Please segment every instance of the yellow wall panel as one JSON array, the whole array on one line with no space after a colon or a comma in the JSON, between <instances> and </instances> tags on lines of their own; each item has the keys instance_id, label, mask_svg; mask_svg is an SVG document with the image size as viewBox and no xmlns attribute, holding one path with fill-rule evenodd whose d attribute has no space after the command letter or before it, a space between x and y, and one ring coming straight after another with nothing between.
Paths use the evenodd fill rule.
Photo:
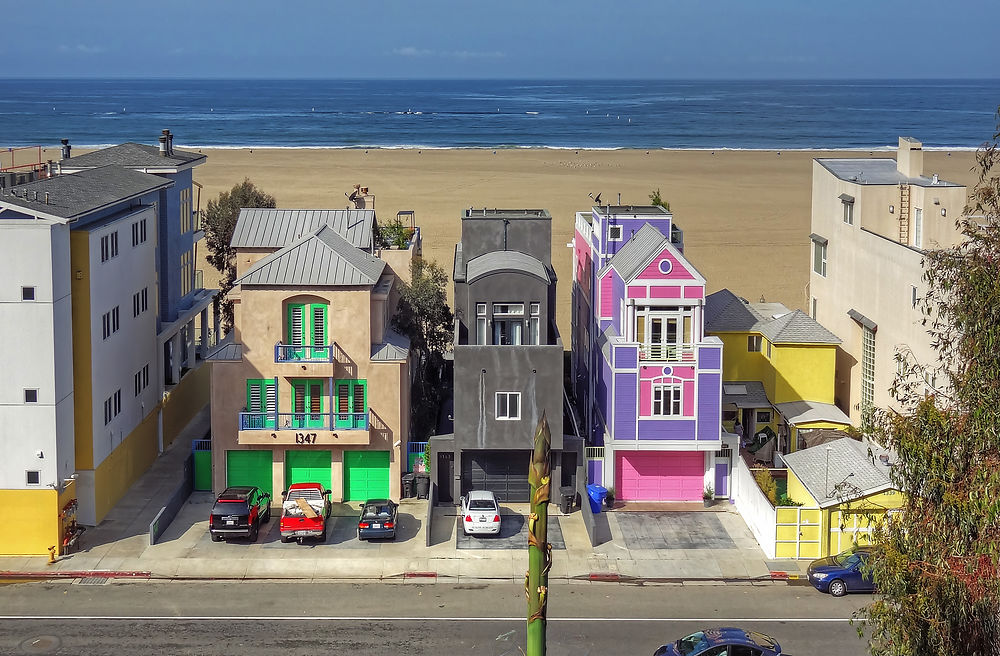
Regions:
<instances>
[{"instance_id":1,"label":"yellow wall panel","mask_svg":"<svg viewBox=\"0 0 1000 656\"><path fill-rule=\"evenodd\" d=\"M92 366L91 361L90 291L89 232L74 230L70 233L71 276L71 311L73 358L75 456L75 469L86 470L93 468L93 436L92 432L93 418Z\"/></svg>"},{"instance_id":2,"label":"yellow wall panel","mask_svg":"<svg viewBox=\"0 0 1000 656\"><path fill-rule=\"evenodd\" d=\"M97 468L94 475L96 521L100 522L117 502L122 498L129 488L151 465L156 458L158 442L157 433L157 413L154 411L149 414Z\"/></svg>"},{"instance_id":3,"label":"yellow wall panel","mask_svg":"<svg viewBox=\"0 0 1000 656\"><path fill-rule=\"evenodd\" d=\"M58 496L56 490L49 488L33 490L0 490L0 555L49 555L48 547L59 545L59 513Z\"/></svg>"},{"instance_id":4,"label":"yellow wall panel","mask_svg":"<svg viewBox=\"0 0 1000 656\"><path fill-rule=\"evenodd\" d=\"M204 364L194 370L187 373L171 391L162 405L163 427L163 444L164 448L171 444L197 413L205 407L210 401L211 367Z\"/></svg>"},{"instance_id":5,"label":"yellow wall panel","mask_svg":"<svg viewBox=\"0 0 1000 656\"><path fill-rule=\"evenodd\" d=\"M819 345L803 344L784 344L773 346L771 364L775 370L773 396L769 395L772 402L777 403L806 400L832 404L834 400L836 345L830 344Z\"/></svg>"},{"instance_id":6,"label":"yellow wall panel","mask_svg":"<svg viewBox=\"0 0 1000 656\"><path fill-rule=\"evenodd\" d=\"M792 471L788 469L787 474L787 486L786 493L792 500L807 506L818 505L818 501L809 493L805 487Z\"/></svg>"}]
</instances>

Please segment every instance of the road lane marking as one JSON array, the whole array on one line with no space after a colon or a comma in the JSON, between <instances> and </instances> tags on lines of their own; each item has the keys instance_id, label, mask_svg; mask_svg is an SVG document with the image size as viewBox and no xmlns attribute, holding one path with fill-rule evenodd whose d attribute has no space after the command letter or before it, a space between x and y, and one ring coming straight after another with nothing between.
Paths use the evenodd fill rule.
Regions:
<instances>
[{"instance_id":1,"label":"road lane marking","mask_svg":"<svg viewBox=\"0 0 1000 656\"><path fill-rule=\"evenodd\" d=\"M0 621L21 620L55 621L59 620L102 621L268 621L280 622L303 621L356 622L363 621L392 622L501 622L524 621L525 616L509 617L446 617L424 616L397 617L381 616L246 616L239 615L197 616L147 616L93 615L0 615ZM575 617L547 617L549 622L647 622L674 623L685 622L718 625L745 623L836 623L850 622L852 618L717 618L655 618Z\"/></svg>"}]
</instances>

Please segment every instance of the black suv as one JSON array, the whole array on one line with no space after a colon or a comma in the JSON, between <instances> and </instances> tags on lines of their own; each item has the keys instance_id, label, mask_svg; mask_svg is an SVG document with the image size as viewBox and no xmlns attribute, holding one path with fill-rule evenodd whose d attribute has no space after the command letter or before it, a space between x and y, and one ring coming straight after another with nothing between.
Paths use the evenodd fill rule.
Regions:
<instances>
[{"instance_id":1,"label":"black suv","mask_svg":"<svg viewBox=\"0 0 1000 656\"><path fill-rule=\"evenodd\" d=\"M247 537L252 541L256 541L261 525L269 521L271 496L256 487L247 486L245 487L229 487L218 497L211 511L209 528L212 541L219 542L228 537Z\"/></svg>"}]
</instances>

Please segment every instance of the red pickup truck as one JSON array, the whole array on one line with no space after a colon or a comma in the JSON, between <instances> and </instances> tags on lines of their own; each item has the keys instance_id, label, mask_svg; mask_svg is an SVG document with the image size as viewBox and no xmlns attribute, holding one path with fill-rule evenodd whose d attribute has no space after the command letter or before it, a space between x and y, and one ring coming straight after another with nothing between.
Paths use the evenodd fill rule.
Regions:
<instances>
[{"instance_id":1,"label":"red pickup truck","mask_svg":"<svg viewBox=\"0 0 1000 656\"><path fill-rule=\"evenodd\" d=\"M282 493L283 498L282 513L279 526L281 542L286 543L295 539L302 545L306 537L317 537L325 539L327 521L331 512L329 497L331 492L318 483L295 483Z\"/></svg>"}]
</instances>

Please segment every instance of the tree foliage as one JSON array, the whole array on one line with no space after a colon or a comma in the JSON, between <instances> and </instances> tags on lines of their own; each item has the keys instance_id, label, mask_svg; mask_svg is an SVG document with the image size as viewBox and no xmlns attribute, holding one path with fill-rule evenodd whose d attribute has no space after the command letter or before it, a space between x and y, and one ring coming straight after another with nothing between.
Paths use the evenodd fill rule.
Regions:
<instances>
[{"instance_id":1,"label":"tree foliage","mask_svg":"<svg viewBox=\"0 0 1000 656\"><path fill-rule=\"evenodd\" d=\"M233 311L232 302L225 298L232 288L236 273L235 250L230 245L241 208L276 208L275 198L259 189L246 177L243 182L236 185L230 191L220 193L218 200L209 200L203 221L208 252L207 260L221 275L220 284L221 292L216 310L221 313L224 332L228 333L233 324Z\"/></svg>"},{"instance_id":2,"label":"tree foliage","mask_svg":"<svg viewBox=\"0 0 1000 656\"><path fill-rule=\"evenodd\" d=\"M436 425L438 412L444 397L440 382L444 361L444 354L452 342L454 329L452 312L447 304L446 288L450 277L437 263L416 259L411 263L411 282L403 284L400 300L392 322L395 329L408 337L415 355L415 378L411 398L411 412L414 438L424 439L432 433Z\"/></svg>"},{"instance_id":3,"label":"tree foliage","mask_svg":"<svg viewBox=\"0 0 1000 656\"><path fill-rule=\"evenodd\" d=\"M651 205L663 207L666 211L670 212L670 206L669 202L661 198L661 193L659 187L656 190L649 194Z\"/></svg>"},{"instance_id":4,"label":"tree foliage","mask_svg":"<svg viewBox=\"0 0 1000 656\"><path fill-rule=\"evenodd\" d=\"M945 381L928 392L918 364L909 363L895 384L900 411L875 410L865 427L880 443L892 447L898 455L891 478L905 496L902 512L878 528L874 539L882 545L873 558L872 572L881 597L861 611L873 655L912 656L932 654L979 655L1000 653L1000 372L1000 182L999 132L976 154L981 175L958 226L964 238L960 246L927 252L923 258L928 291L923 301L924 321L939 356L938 371Z\"/></svg>"}]
</instances>

